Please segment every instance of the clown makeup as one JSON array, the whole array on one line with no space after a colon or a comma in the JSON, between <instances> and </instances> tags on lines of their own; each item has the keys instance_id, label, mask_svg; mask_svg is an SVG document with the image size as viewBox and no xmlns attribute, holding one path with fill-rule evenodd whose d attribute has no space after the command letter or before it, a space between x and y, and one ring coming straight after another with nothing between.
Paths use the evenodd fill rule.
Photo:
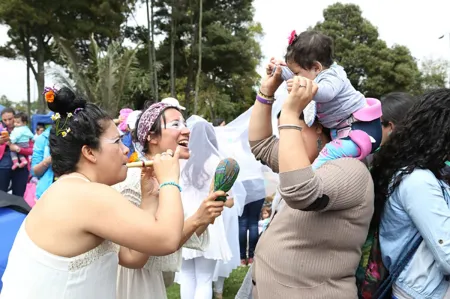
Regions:
<instances>
[{"instance_id":1,"label":"clown makeup","mask_svg":"<svg viewBox=\"0 0 450 299\"><path fill-rule=\"evenodd\" d=\"M169 122L165 124L165 128L168 129L172 129L181 131L182 130L187 127L186 121L181 117L180 120L174 120Z\"/></svg>"}]
</instances>

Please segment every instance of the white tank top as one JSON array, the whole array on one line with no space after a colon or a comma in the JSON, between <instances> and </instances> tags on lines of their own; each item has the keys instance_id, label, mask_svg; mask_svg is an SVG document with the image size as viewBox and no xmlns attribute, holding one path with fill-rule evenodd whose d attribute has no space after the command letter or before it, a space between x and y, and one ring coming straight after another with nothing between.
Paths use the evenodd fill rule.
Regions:
<instances>
[{"instance_id":1,"label":"white tank top","mask_svg":"<svg viewBox=\"0 0 450 299\"><path fill-rule=\"evenodd\" d=\"M35 245L26 233L24 221L17 235L9 256L7 267L3 276L3 288L0 295L0 299L115 299L119 247L110 241L105 241L95 248L78 256L70 258L62 257L51 254Z\"/></svg>"},{"instance_id":2,"label":"white tank top","mask_svg":"<svg viewBox=\"0 0 450 299\"><path fill-rule=\"evenodd\" d=\"M70 258L57 256L50 253L37 246L29 237L25 228L26 218L18 232L9 255L7 267L2 278L3 288L0 295L0 299L115 299L118 262L118 252L120 247L110 241L104 241L97 247L83 254ZM71 176L74 178L87 179Z\"/></svg>"}]
</instances>

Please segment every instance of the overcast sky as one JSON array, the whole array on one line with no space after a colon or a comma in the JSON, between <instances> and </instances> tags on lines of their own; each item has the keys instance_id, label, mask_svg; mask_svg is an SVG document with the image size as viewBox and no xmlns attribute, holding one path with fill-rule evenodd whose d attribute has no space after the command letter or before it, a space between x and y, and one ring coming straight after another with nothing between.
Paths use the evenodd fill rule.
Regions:
<instances>
[{"instance_id":1,"label":"overcast sky","mask_svg":"<svg viewBox=\"0 0 450 299\"><path fill-rule=\"evenodd\" d=\"M407 46L418 60L426 57L450 59L450 22L448 22L448 13L450 9L450 0L429 0L425 2L418 1L413 4L411 0L356 0L354 1L340 1L346 3L354 3L359 5L363 12L363 16L378 28L380 38L386 41L388 45L399 44ZM282 56L285 50L289 33L294 29L301 31L323 19L323 9L338 1L326 0L307 1L303 0L255 0L255 20L262 24L265 35L261 44L264 55L268 58L272 56ZM6 95L10 100L20 101L26 99L26 66L24 60L13 61L0 58L0 95ZM144 6L135 13L135 20L130 20L131 23L146 24L146 12ZM7 27L0 27L0 44L4 45L7 40ZM34 78L32 78L32 99L36 98L37 90ZM46 85L53 85L51 78L46 78ZM258 71L262 72L264 68L260 66ZM446 34L444 39L437 38Z\"/></svg>"}]
</instances>

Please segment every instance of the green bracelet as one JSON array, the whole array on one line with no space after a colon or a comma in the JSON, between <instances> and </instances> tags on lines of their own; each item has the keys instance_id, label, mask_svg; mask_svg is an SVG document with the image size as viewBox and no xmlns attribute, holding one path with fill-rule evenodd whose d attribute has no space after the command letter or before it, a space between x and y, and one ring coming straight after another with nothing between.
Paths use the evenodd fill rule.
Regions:
<instances>
[{"instance_id":1,"label":"green bracelet","mask_svg":"<svg viewBox=\"0 0 450 299\"><path fill-rule=\"evenodd\" d=\"M176 183L172 181L168 181L170 182L165 182L161 184L160 185L159 187L160 189L165 186L174 186L178 188L181 193L182 189L179 184Z\"/></svg>"}]
</instances>

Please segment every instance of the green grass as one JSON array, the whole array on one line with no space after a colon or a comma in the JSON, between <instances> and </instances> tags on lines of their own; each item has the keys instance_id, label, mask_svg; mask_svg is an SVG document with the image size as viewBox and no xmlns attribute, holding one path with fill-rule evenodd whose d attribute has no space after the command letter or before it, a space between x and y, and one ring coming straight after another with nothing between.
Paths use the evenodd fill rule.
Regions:
<instances>
[{"instance_id":1,"label":"green grass","mask_svg":"<svg viewBox=\"0 0 450 299\"><path fill-rule=\"evenodd\" d=\"M223 299L234 299L248 270L248 267L240 267L233 271L229 278L225 279L224 288ZM167 289L167 293L168 299L180 299L179 284L175 284Z\"/></svg>"}]
</instances>

